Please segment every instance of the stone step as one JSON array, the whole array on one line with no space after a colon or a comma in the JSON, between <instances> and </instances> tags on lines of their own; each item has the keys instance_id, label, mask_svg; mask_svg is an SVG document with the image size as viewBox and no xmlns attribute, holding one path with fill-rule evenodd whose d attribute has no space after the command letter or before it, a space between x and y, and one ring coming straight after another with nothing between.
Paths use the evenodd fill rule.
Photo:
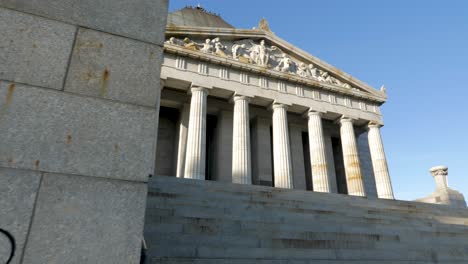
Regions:
<instances>
[{"instance_id":1,"label":"stone step","mask_svg":"<svg viewBox=\"0 0 468 264\"><path fill-rule=\"evenodd\" d=\"M242 185L162 177L152 179L148 194L145 230L145 235L152 263L420 263L468 263L468 215L465 210L454 210L446 207L399 201L376 200L333 194L324 194L259 186Z\"/></svg>"},{"instance_id":2,"label":"stone step","mask_svg":"<svg viewBox=\"0 0 468 264\"><path fill-rule=\"evenodd\" d=\"M239 199L248 199L253 200L254 196L258 198L267 198L266 201L270 200L273 198L279 201L283 200L299 204L312 202L319 203L324 202L330 204L344 204L356 206L363 206L369 210L373 209L380 210L384 209L389 210L401 211L407 214L422 212L429 212L433 215L461 214L460 215L468 218L468 210L459 210L451 208L447 206L405 201L379 199L375 200L339 194L321 193L316 193L309 191L294 190L260 186L236 184L229 184L217 182L204 181L185 179L180 179L172 177L154 177L149 184L150 190L158 190L159 184L164 183L164 192L171 191L184 195L191 191L205 194L208 189L210 194L235 194L230 198Z\"/></svg>"},{"instance_id":3,"label":"stone step","mask_svg":"<svg viewBox=\"0 0 468 264\"><path fill-rule=\"evenodd\" d=\"M410 248L402 249L397 247L379 248L366 248L358 249L336 248L323 249L309 248L296 248L292 247L286 248L225 247L221 246L198 246L159 244L150 249L150 258L165 257L170 258L174 257L181 258L204 258L255 259L262 259L266 258L277 259L302 260L308 260L312 259L319 260L373 260L389 260L398 261L402 260L415 261L425 261L428 263L445 263L445 261L459 261L464 260L468 257L467 253L454 255L448 250L442 250L435 248L416 249Z\"/></svg>"},{"instance_id":4,"label":"stone step","mask_svg":"<svg viewBox=\"0 0 468 264\"><path fill-rule=\"evenodd\" d=\"M148 201L148 208L155 209L166 209L177 208L172 214L183 216L198 217L219 217L228 216L232 218L246 220L262 220L266 222L282 222L286 217L290 221L294 221L298 218L304 221L321 221L343 219L340 221L354 221L357 223L362 222L366 224L372 224L376 223L384 225L390 225L394 223L400 223L403 219L405 222L405 226L409 227L413 226L422 228L426 226L426 230L431 230L434 226L441 227L447 227L453 230L468 234L468 227L458 225L454 227L453 223L460 223L457 221L453 221L449 224L445 223L441 223L433 219L421 217L405 217L403 218L398 215L393 216L388 214L382 215L375 214L371 215L362 215L347 209L346 212L334 211L312 210L301 209L276 206L272 205L267 207L265 206L258 207L250 204L240 204L231 202L227 205L218 199L214 202L209 199L204 201L200 201L196 199L184 200L157 200L155 201L150 198Z\"/></svg>"},{"instance_id":5,"label":"stone step","mask_svg":"<svg viewBox=\"0 0 468 264\"><path fill-rule=\"evenodd\" d=\"M314 259L306 260L286 260L266 258L260 259L253 259L255 260L244 258L235 259L225 258L151 258L149 264L428 264L427 261L388 260L318 260ZM456 261L442 262L445 264L466 264L466 262L462 260L463 261ZM431 263L436 263L434 262L428 262Z\"/></svg>"}]
</instances>

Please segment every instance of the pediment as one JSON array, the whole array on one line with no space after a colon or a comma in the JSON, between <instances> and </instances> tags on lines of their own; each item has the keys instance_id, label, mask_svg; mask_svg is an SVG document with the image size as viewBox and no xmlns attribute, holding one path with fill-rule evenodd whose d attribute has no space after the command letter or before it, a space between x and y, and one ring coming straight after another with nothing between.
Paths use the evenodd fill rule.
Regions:
<instances>
[{"instance_id":1,"label":"pediment","mask_svg":"<svg viewBox=\"0 0 468 264\"><path fill-rule=\"evenodd\" d=\"M216 58L234 64L242 64L253 69L257 72L268 73L287 78L317 84L328 88L332 88L348 92L365 93L382 104L386 99L385 91L379 91L346 73L283 40L270 31L257 29L209 28L178 26L167 26L166 35L165 50L174 49L180 51L186 50L192 53L196 53L200 56L207 56L212 60Z\"/></svg>"}]
</instances>

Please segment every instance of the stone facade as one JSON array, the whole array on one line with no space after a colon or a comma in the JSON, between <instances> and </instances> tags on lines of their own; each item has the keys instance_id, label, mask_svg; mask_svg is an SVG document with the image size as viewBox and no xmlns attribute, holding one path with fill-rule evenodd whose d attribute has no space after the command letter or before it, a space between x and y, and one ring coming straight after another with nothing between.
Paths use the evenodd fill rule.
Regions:
<instances>
[{"instance_id":1,"label":"stone facade","mask_svg":"<svg viewBox=\"0 0 468 264\"><path fill-rule=\"evenodd\" d=\"M169 176L247 184L251 184L325 192L336 192L363 197L394 199L379 128L383 123L379 108L386 100L385 90L379 91L289 44L272 33L264 19L260 28L251 30L237 29L211 14L200 8L186 8L170 14L164 47L164 61L160 75L165 87L162 93L161 106L168 111L179 113L171 116L160 116L161 120L177 122L185 125L168 133L166 139L171 141L162 152L172 153L177 149L177 155L166 155L157 160L158 164L184 164L184 173L179 169L173 169ZM169 136L178 132L180 136L175 143ZM167 171L157 171L155 175L168 175ZM204 17L198 23L194 17ZM182 114L188 109L189 114Z\"/></svg>"},{"instance_id":2,"label":"stone facade","mask_svg":"<svg viewBox=\"0 0 468 264\"><path fill-rule=\"evenodd\" d=\"M0 165L0 228L11 235L16 244L12 263L139 263L146 201L148 176L154 173L160 90L160 69L163 58L163 45L168 5L167 0L109 1L44 1L0 0ZM0 262L5 263L12 249L3 232L0 236Z\"/></svg>"}]
</instances>

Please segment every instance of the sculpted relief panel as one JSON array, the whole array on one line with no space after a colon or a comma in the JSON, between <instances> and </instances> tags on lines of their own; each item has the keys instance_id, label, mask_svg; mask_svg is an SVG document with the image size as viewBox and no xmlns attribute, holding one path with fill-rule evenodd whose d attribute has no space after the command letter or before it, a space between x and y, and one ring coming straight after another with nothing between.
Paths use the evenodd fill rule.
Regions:
<instances>
[{"instance_id":1,"label":"sculpted relief panel","mask_svg":"<svg viewBox=\"0 0 468 264\"><path fill-rule=\"evenodd\" d=\"M320 82L355 90L359 90L350 85L332 76L326 71L317 67L311 63L305 63L292 58L276 46L266 46L265 40L261 40L257 43L249 39L240 40L223 44L219 38L209 39L199 43L188 38L184 38L183 40L172 37L166 41L166 44L180 46L192 50L215 55L226 58L229 58L243 63L252 64L281 72L297 75L301 77L315 80Z\"/></svg>"}]
</instances>

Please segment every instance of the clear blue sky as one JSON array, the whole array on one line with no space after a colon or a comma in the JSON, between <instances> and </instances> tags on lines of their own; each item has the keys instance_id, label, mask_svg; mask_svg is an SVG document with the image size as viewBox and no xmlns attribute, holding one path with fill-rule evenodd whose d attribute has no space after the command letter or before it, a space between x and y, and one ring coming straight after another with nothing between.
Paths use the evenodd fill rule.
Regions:
<instances>
[{"instance_id":1,"label":"clear blue sky","mask_svg":"<svg viewBox=\"0 0 468 264\"><path fill-rule=\"evenodd\" d=\"M262 17L266 18L273 32L280 37L319 58L377 88L383 84L387 87L388 101L382 107L385 126L381 129L395 194L397 199L409 200L429 195L436 187L428 171L430 167L443 164L449 166L449 186L468 196L468 5L468 1L394 0L390 1L358 0L249 1L241 0L232 1L212 0L170 0L170 12L188 5L196 6L199 2L205 9L219 14L228 22L238 28L253 28Z\"/></svg>"}]
</instances>

